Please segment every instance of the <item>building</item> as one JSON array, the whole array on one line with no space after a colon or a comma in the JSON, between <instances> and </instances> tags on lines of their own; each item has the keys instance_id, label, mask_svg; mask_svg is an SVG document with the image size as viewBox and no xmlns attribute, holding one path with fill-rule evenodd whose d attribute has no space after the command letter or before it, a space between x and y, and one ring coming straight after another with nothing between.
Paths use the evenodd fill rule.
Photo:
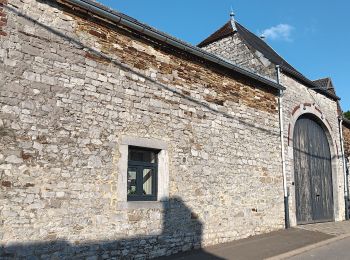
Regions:
<instances>
[{"instance_id":1,"label":"building","mask_svg":"<svg viewBox=\"0 0 350 260\"><path fill-rule=\"evenodd\" d=\"M346 173L346 178L347 182L346 193L345 197L347 213L346 214L348 220L350 217L350 207L349 188L349 184L350 160L350 122L347 118L343 118L342 125L342 132L343 142L344 156L345 166L344 170Z\"/></svg>"},{"instance_id":2,"label":"building","mask_svg":"<svg viewBox=\"0 0 350 260\"><path fill-rule=\"evenodd\" d=\"M331 80L327 78L314 81L309 80L293 67L279 55L262 39L252 33L233 19L235 15L231 14L231 18L226 24L203 41L198 46L212 53L222 57L266 77L275 78L287 89L282 93L283 120L286 131L284 136L285 156L285 196L287 212L292 225L303 224L331 220L341 220L344 214L344 205L343 192L339 187L344 187L344 172L342 168L339 131L339 115L338 100ZM278 70L281 75L276 75ZM326 157L328 162L324 163Z\"/></svg>"},{"instance_id":3,"label":"building","mask_svg":"<svg viewBox=\"0 0 350 260\"><path fill-rule=\"evenodd\" d=\"M346 119L344 119L343 126L344 143L345 157L348 158L348 162L350 159L350 121Z\"/></svg>"},{"instance_id":4,"label":"building","mask_svg":"<svg viewBox=\"0 0 350 260\"><path fill-rule=\"evenodd\" d=\"M344 145L344 149L345 157L347 161L347 167L348 173L349 175L350 161L350 122L349 120L344 118L343 120L343 124L342 128L343 132Z\"/></svg>"},{"instance_id":5,"label":"building","mask_svg":"<svg viewBox=\"0 0 350 260\"><path fill-rule=\"evenodd\" d=\"M229 32L201 44L201 48L190 45L124 15L87 0L0 0L0 78L2 82L0 100L0 174L1 178L0 225L1 257L55 257L150 258L229 241L284 228L286 224L294 225L319 221L339 221L345 218L344 189L336 95L304 77L269 49L265 52L243 41L243 30L254 42L256 38L232 19L225 27ZM308 189L302 183L313 181L314 168L307 176L299 166L307 162L322 165L323 186L316 182L321 192L316 199L307 196ZM242 57L228 56L222 51L227 48L245 49ZM321 203L322 211L314 212L309 208L312 203ZM316 151L301 144L305 141L322 147ZM281 143L280 118L283 114L284 138ZM274 64L280 65L280 73L276 72Z\"/></svg>"}]
</instances>

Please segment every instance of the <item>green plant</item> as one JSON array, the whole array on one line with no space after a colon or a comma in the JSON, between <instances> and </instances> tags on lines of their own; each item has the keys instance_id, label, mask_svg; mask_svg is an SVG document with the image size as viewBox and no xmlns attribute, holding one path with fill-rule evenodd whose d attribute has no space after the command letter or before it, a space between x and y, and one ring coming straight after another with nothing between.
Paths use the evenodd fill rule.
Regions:
<instances>
[{"instance_id":1,"label":"green plant","mask_svg":"<svg viewBox=\"0 0 350 260\"><path fill-rule=\"evenodd\" d=\"M350 111L348 111L344 113L344 117L349 120L350 120Z\"/></svg>"}]
</instances>

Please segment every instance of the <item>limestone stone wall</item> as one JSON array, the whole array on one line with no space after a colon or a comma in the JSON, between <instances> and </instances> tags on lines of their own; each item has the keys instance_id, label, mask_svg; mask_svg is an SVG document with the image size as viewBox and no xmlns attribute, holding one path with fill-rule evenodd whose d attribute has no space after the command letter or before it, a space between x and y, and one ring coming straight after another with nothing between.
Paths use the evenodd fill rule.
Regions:
<instances>
[{"instance_id":1,"label":"limestone stone wall","mask_svg":"<svg viewBox=\"0 0 350 260\"><path fill-rule=\"evenodd\" d=\"M288 185L291 194L289 199L290 203L290 211L291 221L293 225L296 225L295 214L295 200L294 171L293 148L293 127L299 115L306 113L314 115L324 127L329 140L332 157L332 163L333 167L332 171L334 206L334 216L336 221L343 220L345 215L344 210L344 195L343 191L344 183L340 146L339 125L338 121L337 102L306 87L294 79L282 73L281 82L286 88L283 99L285 139L286 155L286 162Z\"/></svg>"},{"instance_id":2,"label":"limestone stone wall","mask_svg":"<svg viewBox=\"0 0 350 260\"><path fill-rule=\"evenodd\" d=\"M276 75L275 66L258 51L253 49L244 42L238 33L234 34L234 35L223 38L208 45L202 48L207 51L229 60L236 64L253 71L261 75L276 79Z\"/></svg>"},{"instance_id":3,"label":"limestone stone wall","mask_svg":"<svg viewBox=\"0 0 350 260\"><path fill-rule=\"evenodd\" d=\"M233 240L282 228L284 221L278 114L275 92L254 82L185 54L144 38L126 29L95 19L90 15L50 1L10 0L4 8L8 24L2 29L7 35L0 36L0 79L1 83L0 102L0 247L1 257L53 256L58 258L85 257L149 258ZM159 140L168 145L169 197L160 202L125 202L118 195L117 185L127 173L120 171L120 146L123 136Z\"/></svg>"},{"instance_id":4,"label":"limestone stone wall","mask_svg":"<svg viewBox=\"0 0 350 260\"><path fill-rule=\"evenodd\" d=\"M333 188L335 208L335 219L339 220L343 219L344 211L343 187L344 183L342 165L342 161L339 155L341 153L340 148L339 126L338 121L337 102L312 90L295 79L282 72L281 79L281 84L287 89L284 91L283 102L284 128L285 132L286 161L288 181L288 185L291 194L290 199L290 209L291 223L296 226L295 213L294 173L292 129L294 124L297 119L296 115L308 112L316 116L324 126L328 126L332 153L333 175ZM235 34L208 45L203 48L246 68L250 69L275 80L274 70L274 66L267 61L260 53L250 48L245 42L241 40L238 34Z\"/></svg>"}]
</instances>

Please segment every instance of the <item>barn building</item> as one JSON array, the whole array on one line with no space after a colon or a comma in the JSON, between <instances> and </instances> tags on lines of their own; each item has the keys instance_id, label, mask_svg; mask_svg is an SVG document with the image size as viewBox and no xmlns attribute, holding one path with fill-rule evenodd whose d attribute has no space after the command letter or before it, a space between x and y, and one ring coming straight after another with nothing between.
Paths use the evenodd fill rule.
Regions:
<instances>
[{"instance_id":1,"label":"barn building","mask_svg":"<svg viewBox=\"0 0 350 260\"><path fill-rule=\"evenodd\" d=\"M221 28L197 46L193 46L122 14L89 0L0 0L0 80L1 84L0 109L0 257L28 257L146 259L231 241L296 225L345 219L345 179L337 96L327 80L310 81L290 65L262 40L235 21L234 16ZM349 132L344 123L344 137L349 139Z\"/></svg>"},{"instance_id":2,"label":"barn building","mask_svg":"<svg viewBox=\"0 0 350 260\"><path fill-rule=\"evenodd\" d=\"M335 94L334 86L329 78L312 81L306 78L279 55L262 39L252 33L233 19L235 15L231 14L231 18L226 24L203 41L198 46L212 53L232 61L234 63L250 69L259 74L271 78L277 78L286 89L282 94L283 119L285 132L284 138L285 152L285 172L286 176L285 191L285 197L288 197L288 211L292 225L334 220L341 219L344 214L343 193L338 186L344 186L344 173L341 169L342 162L339 158L340 148L338 98ZM279 70L275 70L278 65ZM276 74L280 70L280 75Z\"/></svg>"}]
</instances>

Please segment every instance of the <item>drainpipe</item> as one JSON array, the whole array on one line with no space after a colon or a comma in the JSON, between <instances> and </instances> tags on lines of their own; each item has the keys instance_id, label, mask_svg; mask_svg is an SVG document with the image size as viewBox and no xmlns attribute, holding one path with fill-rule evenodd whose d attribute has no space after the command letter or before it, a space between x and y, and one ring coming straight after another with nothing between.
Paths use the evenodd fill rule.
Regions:
<instances>
[{"instance_id":1,"label":"drainpipe","mask_svg":"<svg viewBox=\"0 0 350 260\"><path fill-rule=\"evenodd\" d=\"M290 226L289 215L289 194L287 186L286 168L285 155L284 134L283 113L283 97L284 93L282 89L280 89L278 102L279 100L279 114L280 132L281 148L282 166L283 182L284 200L285 220L285 227L287 230ZM277 83L280 84L280 66L276 64L277 79Z\"/></svg>"},{"instance_id":2,"label":"drainpipe","mask_svg":"<svg viewBox=\"0 0 350 260\"><path fill-rule=\"evenodd\" d=\"M347 169L345 156L344 145L343 132L342 128L343 124L343 118L341 117L339 117L339 126L340 136L341 150L343 165L344 183L344 190L345 208L345 219L348 220L349 220L349 214L348 210L349 202L349 187L348 182Z\"/></svg>"}]
</instances>

